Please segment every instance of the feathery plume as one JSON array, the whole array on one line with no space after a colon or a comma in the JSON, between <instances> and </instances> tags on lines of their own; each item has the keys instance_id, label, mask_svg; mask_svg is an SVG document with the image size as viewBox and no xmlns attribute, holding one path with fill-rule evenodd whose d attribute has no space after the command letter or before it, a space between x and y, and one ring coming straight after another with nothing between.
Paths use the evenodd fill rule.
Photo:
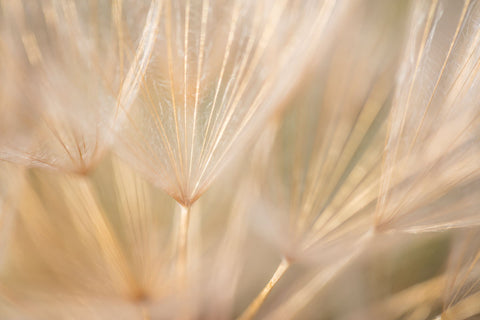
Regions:
<instances>
[{"instance_id":1,"label":"feathery plume","mask_svg":"<svg viewBox=\"0 0 480 320\"><path fill-rule=\"evenodd\" d=\"M417 1L346 0L139 0L50 0L0 1L0 319L36 319L277 319L308 318L311 308L318 319L463 319L478 316L478 231L480 199L479 131L480 1L421 0ZM442 240L416 249L407 244L423 242L419 238ZM336 300L342 310L329 313L329 300ZM442 273L450 242L452 246L447 272ZM337 298L348 289L355 299ZM431 234L424 231L444 231L453 227L458 231Z\"/></svg>"},{"instance_id":2,"label":"feathery plume","mask_svg":"<svg viewBox=\"0 0 480 320\"><path fill-rule=\"evenodd\" d=\"M7 163L0 161L0 241L0 270L3 265L4 259L10 246L9 242L14 224L15 218L15 210L19 196L19 187L21 189L24 178L23 176L24 172L23 168Z\"/></svg>"},{"instance_id":3,"label":"feathery plume","mask_svg":"<svg viewBox=\"0 0 480 320\"><path fill-rule=\"evenodd\" d=\"M479 147L479 123L480 107L479 98L480 26L478 22L480 15L480 4L476 1L434 1L418 1L413 4L407 43L390 119L381 186L381 200L377 205L376 228L383 230L399 230L415 232L432 231L478 224L480 158Z\"/></svg>"},{"instance_id":4,"label":"feathery plume","mask_svg":"<svg viewBox=\"0 0 480 320\"><path fill-rule=\"evenodd\" d=\"M12 241L13 252L6 264L2 278L1 295L10 297L12 307L6 311L16 310L28 317L34 314L36 319L61 319L67 315L73 319L84 319L94 314L100 319L106 311L110 320L120 310L126 310L129 319L145 319L143 315L158 312L149 308L150 301L156 307L163 305L163 301L174 300L174 279L169 277L169 267L172 257L168 250L168 231L159 232L168 222L169 214L158 215L160 209L166 213L172 212L174 205L166 195L161 195L118 160L113 160L109 170L102 170L92 178L35 171L29 171L28 182L22 191L23 200L18 207L14 241ZM161 312L169 313L171 308L162 308ZM51 304L48 309L44 303Z\"/></svg>"},{"instance_id":5,"label":"feathery plume","mask_svg":"<svg viewBox=\"0 0 480 320\"><path fill-rule=\"evenodd\" d=\"M444 320L455 319L468 319L473 316L480 314L480 284L479 280L480 270L480 236L477 229L475 228L457 235L451 249L451 254L446 274L446 286L444 292L444 297L443 312L439 318Z\"/></svg>"},{"instance_id":6,"label":"feathery plume","mask_svg":"<svg viewBox=\"0 0 480 320\"><path fill-rule=\"evenodd\" d=\"M286 91L291 88L308 61L309 48L313 48L334 15L338 1L226 1L212 0L196 1L187 0L183 1L164 1L161 8L161 17L150 64L142 82L139 95L131 110L122 114L126 121L119 131L119 140L115 145L115 151L185 207L191 206L205 190L235 151L240 149L245 136L251 136L282 101Z\"/></svg>"},{"instance_id":7,"label":"feathery plume","mask_svg":"<svg viewBox=\"0 0 480 320\"><path fill-rule=\"evenodd\" d=\"M0 69L1 92L0 111L7 117L2 117L0 125L0 158L26 165L44 167L74 172L85 173L96 163L106 146L117 110L117 95L123 90L123 95L118 102L125 109L130 99L124 91L134 91L135 81L131 80L133 72L129 68L142 69L136 61L136 43L142 32L142 21L146 20L147 7L128 0L119 0L108 2L64 0L60 1L1 1L0 24L2 62ZM148 49L142 48L142 42L138 49L140 53Z\"/></svg>"},{"instance_id":8,"label":"feathery plume","mask_svg":"<svg viewBox=\"0 0 480 320\"><path fill-rule=\"evenodd\" d=\"M369 20L370 8L365 2L352 6L333 44L326 57L322 57L291 101L288 110L280 118L281 122L267 166L261 169L266 173L261 183L261 202L270 201L259 210L260 222L264 220L259 230L279 247L284 258L269 283L240 319L250 319L268 293L292 262L303 261L324 262L338 260L338 264L318 274L320 287L336 272L353 259L355 251L362 250L353 243L367 239L371 228L372 214L378 192L378 183L381 172L381 162L386 130L386 121L389 109L388 99L393 85L393 71L396 64L395 45L392 35L398 32L398 26L389 19L398 7L392 4L375 2L377 12L382 14L385 20ZM273 317L284 317L286 311L282 308ZM290 305L300 306L304 301L300 298Z\"/></svg>"}]
</instances>

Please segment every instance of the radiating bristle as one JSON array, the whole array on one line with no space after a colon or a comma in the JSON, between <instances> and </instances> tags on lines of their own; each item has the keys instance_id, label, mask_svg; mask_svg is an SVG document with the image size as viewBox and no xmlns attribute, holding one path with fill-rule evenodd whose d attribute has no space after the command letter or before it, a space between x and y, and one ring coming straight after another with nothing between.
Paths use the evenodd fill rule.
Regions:
<instances>
[{"instance_id":1,"label":"radiating bristle","mask_svg":"<svg viewBox=\"0 0 480 320\"><path fill-rule=\"evenodd\" d=\"M0 161L0 242L0 271L3 266L10 247L10 242L12 235L12 231L14 227L15 217L15 213L18 202L20 200L19 191L23 187L24 179L24 168Z\"/></svg>"},{"instance_id":2,"label":"radiating bristle","mask_svg":"<svg viewBox=\"0 0 480 320\"><path fill-rule=\"evenodd\" d=\"M95 164L106 145L117 106L116 100L136 49L136 42L142 29L125 19L125 11L140 21L145 17L141 6L134 6L127 1L112 2L107 5L92 1L55 1L3 2L0 27L2 55L2 64L0 68L0 79L2 86L2 100L0 107L2 114L8 114L7 118L2 117L0 128L0 158L23 164L58 169L71 172L85 173ZM122 104L129 102L123 99Z\"/></svg>"},{"instance_id":3,"label":"radiating bristle","mask_svg":"<svg viewBox=\"0 0 480 320\"><path fill-rule=\"evenodd\" d=\"M223 319L470 320L480 317L480 211L480 0L0 0L0 320L95 319L102 320Z\"/></svg>"},{"instance_id":4,"label":"radiating bristle","mask_svg":"<svg viewBox=\"0 0 480 320\"><path fill-rule=\"evenodd\" d=\"M480 28L478 22L480 7L478 1L420 1L414 4L410 25L410 32L396 91L396 95L390 116L389 131L383 168L381 200L377 209L377 227L381 229L393 229L417 232L465 226L478 223L477 209L479 204L478 184L480 171L478 166L480 155L478 147L480 110L478 82Z\"/></svg>"},{"instance_id":5,"label":"radiating bristle","mask_svg":"<svg viewBox=\"0 0 480 320\"><path fill-rule=\"evenodd\" d=\"M94 179L83 177L35 172L29 174L28 183L22 191L24 199L18 208L18 217L14 242L15 254L6 265L8 278L4 279L6 293L11 294L29 306L42 295L41 291L62 293L74 305L89 297L108 297L128 305L157 299L167 294L172 285L168 279L167 274L171 258L167 256L165 241L169 236L160 233L162 214L168 216L173 204L166 196L153 198L153 189L118 160L113 160L113 175L94 175ZM23 301L25 290L29 290L32 301ZM108 191L100 191L107 186L113 188ZM164 212L154 211L163 208ZM28 277L29 272L34 278Z\"/></svg>"},{"instance_id":6,"label":"radiating bristle","mask_svg":"<svg viewBox=\"0 0 480 320\"><path fill-rule=\"evenodd\" d=\"M314 45L315 38L321 36L335 9L335 1L306 1L301 6L291 1L195 1L166 1L162 6L157 38L150 65L145 75L139 96L130 113L125 114L126 122L120 133L117 152L183 205L189 206L202 194L225 163L243 144L244 138L259 130L266 117L280 104L285 92L295 84L295 80L308 62L308 46ZM315 36L311 38L312 44L304 40L315 32ZM295 19L299 14L303 17L301 21Z\"/></svg>"},{"instance_id":7,"label":"radiating bristle","mask_svg":"<svg viewBox=\"0 0 480 320\"><path fill-rule=\"evenodd\" d=\"M389 111L389 98L393 85L396 60L393 35L400 30L397 24L383 30L390 20L369 21L367 7L353 7L346 19L348 25L337 31L336 40L327 53L312 69L296 95L292 97L289 107L281 119L281 124L267 165L264 169L267 174L262 184L262 200L270 201L275 205L259 214L267 214L272 211L272 223L286 222L289 226L278 230L288 230L288 235L282 235L283 239L290 242L290 251L283 254L293 257L320 244L324 251L345 239L356 239L370 229L372 214L378 192L378 183L381 173L381 162L386 132L386 121ZM384 5L376 9L386 17L394 12L396 6ZM277 218L280 213L287 215L284 219Z\"/></svg>"},{"instance_id":8,"label":"radiating bristle","mask_svg":"<svg viewBox=\"0 0 480 320\"><path fill-rule=\"evenodd\" d=\"M479 279L480 265L480 239L476 228L460 234L458 234L452 246L448 267L446 273L446 287L444 291L443 317L446 319L467 318L480 312L479 304L480 294L480 283Z\"/></svg>"}]
</instances>

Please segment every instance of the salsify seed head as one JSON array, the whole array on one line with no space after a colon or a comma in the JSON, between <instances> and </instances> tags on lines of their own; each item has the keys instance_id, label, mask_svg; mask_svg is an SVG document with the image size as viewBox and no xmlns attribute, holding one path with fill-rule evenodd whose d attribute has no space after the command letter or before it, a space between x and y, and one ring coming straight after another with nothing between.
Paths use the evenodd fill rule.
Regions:
<instances>
[{"instance_id":1,"label":"salsify seed head","mask_svg":"<svg viewBox=\"0 0 480 320\"><path fill-rule=\"evenodd\" d=\"M124 114L125 121L118 132L118 139L114 150L184 206L190 206L203 193L227 162L242 149L248 139L260 131L268 116L281 105L286 93L294 86L298 77L309 62L310 48L315 47L336 14L337 4L333 1L195 1L164 1L158 7L158 23L155 27L156 36L150 63L142 81L138 96L129 112Z\"/></svg>"},{"instance_id":2,"label":"salsify seed head","mask_svg":"<svg viewBox=\"0 0 480 320\"><path fill-rule=\"evenodd\" d=\"M383 320L472 319L480 315L479 271L480 145L480 0L115 0L0 0L0 320L68 319L135 320L180 319L379 319Z\"/></svg>"},{"instance_id":3,"label":"salsify seed head","mask_svg":"<svg viewBox=\"0 0 480 320\"><path fill-rule=\"evenodd\" d=\"M136 5L131 1L94 2L76 1L1 1L0 25L2 61L0 75L2 98L0 108L3 116L0 121L0 159L7 160L31 166L36 166L72 172L85 173L97 162L107 145L108 137L113 129L118 107L127 108L125 100L116 102L135 56L137 43L142 33L141 22L145 20L148 7Z\"/></svg>"}]
</instances>

